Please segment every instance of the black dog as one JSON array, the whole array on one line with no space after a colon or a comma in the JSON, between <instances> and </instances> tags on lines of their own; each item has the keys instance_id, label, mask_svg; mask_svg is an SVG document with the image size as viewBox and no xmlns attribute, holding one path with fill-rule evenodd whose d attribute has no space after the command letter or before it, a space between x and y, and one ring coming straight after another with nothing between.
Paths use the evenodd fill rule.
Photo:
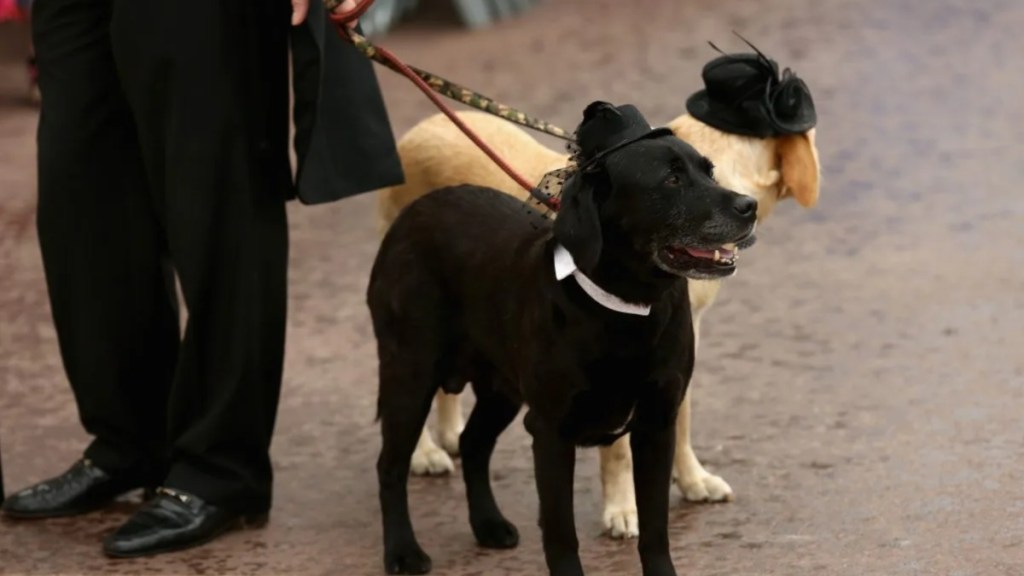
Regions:
<instances>
[{"instance_id":1,"label":"black dog","mask_svg":"<svg viewBox=\"0 0 1024 576\"><path fill-rule=\"evenodd\" d=\"M410 204L394 222L381 245L369 282L368 302L378 343L380 386L378 408L384 442L378 463L386 569L391 574L429 573L432 564L416 540L410 521L406 489L410 458L437 389L456 393L471 381L477 401L459 441L472 529L481 547L508 548L518 545L518 531L501 514L489 483L489 463L497 438L527 403L526 427L532 436L545 558L552 576L583 575L574 521L573 484L576 447L610 443L631 432L640 533L638 546L645 576L675 575L666 534L676 415L693 370L694 346L686 279L729 276L736 263L719 258L717 248L749 239L755 223L756 201L716 185L710 162L665 129L653 130L634 107L595 102L588 107L578 131L579 170L564 183L561 209L553 224L510 196L488 188L465 186L437 190Z\"/></svg>"}]
</instances>

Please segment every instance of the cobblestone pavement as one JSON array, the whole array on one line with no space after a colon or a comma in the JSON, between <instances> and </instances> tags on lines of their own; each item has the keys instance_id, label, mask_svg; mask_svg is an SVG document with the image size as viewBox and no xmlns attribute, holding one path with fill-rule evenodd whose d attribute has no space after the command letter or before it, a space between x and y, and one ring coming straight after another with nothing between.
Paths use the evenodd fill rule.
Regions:
<instances>
[{"instance_id":1,"label":"cobblestone pavement","mask_svg":"<svg viewBox=\"0 0 1024 576\"><path fill-rule=\"evenodd\" d=\"M1017 0L633 0L548 0L521 17L469 34L442 17L405 25L379 41L411 61L566 127L574 126L584 105L594 99L636 103L655 122L681 114L686 96L698 87L701 65L714 56L707 39L730 51L743 47L730 31L736 29L807 80L817 97L824 182L820 207L808 212L791 203L781 205L706 320L695 384L695 437L698 454L738 492L735 503L689 506L673 494L672 549L681 575L973 575L1024 575L1024 265L1024 73L1024 4ZM373 198L368 195L325 207L292 206L291 299L286 376L274 454L278 477L272 521L265 530L235 533L203 549L148 560L112 562L102 558L99 540L132 511L132 501L82 519L0 524L0 573L211 574L383 574L374 466L380 439L374 419L376 359L363 293L375 246ZM23 89L17 31L0 27L4 60L0 73L0 428L9 490L61 471L86 443L57 357L34 228L34 111L20 102ZM534 575L543 573L528 437L518 424L500 439L494 469L496 495L524 536L516 551L481 551L472 542L460 477L411 481L413 519L438 575ZM582 453L577 486L577 518L584 561L590 575L638 574L635 542L612 542L601 537L596 453ZM396 132L433 111L410 84L381 69Z\"/></svg>"}]
</instances>

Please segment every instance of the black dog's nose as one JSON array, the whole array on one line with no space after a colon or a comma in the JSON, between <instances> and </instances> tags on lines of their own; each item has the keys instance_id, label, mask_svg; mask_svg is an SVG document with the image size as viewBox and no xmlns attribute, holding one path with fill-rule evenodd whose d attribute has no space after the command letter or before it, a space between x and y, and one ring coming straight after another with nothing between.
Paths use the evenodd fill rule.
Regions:
<instances>
[{"instance_id":1,"label":"black dog's nose","mask_svg":"<svg viewBox=\"0 0 1024 576\"><path fill-rule=\"evenodd\" d=\"M740 216L748 217L756 213L758 203L755 198L745 195L737 195L737 197L733 203L733 208Z\"/></svg>"}]
</instances>

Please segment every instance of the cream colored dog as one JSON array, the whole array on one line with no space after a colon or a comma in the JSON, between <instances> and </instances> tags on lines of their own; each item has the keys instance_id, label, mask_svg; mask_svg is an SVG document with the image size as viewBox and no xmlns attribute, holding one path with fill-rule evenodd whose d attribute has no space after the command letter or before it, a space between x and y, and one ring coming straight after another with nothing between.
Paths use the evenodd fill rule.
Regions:
<instances>
[{"instance_id":1,"label":"cream colored dog","mask_svg":"<svg viewBox=\"0 0 1024 576\"><path fill-rule=\"evenodd\" d=\"M813 129L806 133L775 138L754 138L725 133L684 114L671 122L669 128L714 162L716 179L725 187L758 199L758 221L770 214L778 200L791 196L804 207L812 207L818 199L820 170ZM379 229L382 235L397 215L409 203L433 189L466 183L492 187L525 200L529 195L482 153L446 116L437 113L415 126L397 143L407 183L378 192ZM565 166L569 156L551 150L509 122L482 112L461 112L459 117L529 182L538 182L545 173ZM600 451L604 504L603 519L609 534L616 538L635 537L638 533L630 447L627 436ZM686 395L677 423L677 441L674 469L675 482L688 501L711 502L732 500L733 490L721 477L709 473L698 460L691 446L690 433L691 392ZM464 424L458 397L439 392L436 397L439 449L425 426L411 462L413 475L444 474L455 470L450 455L458 454L459 436ZM700 322L704 312L713 304L721 281L689 281L695 340L699 341Z\"/></svg>"}]
</instances>

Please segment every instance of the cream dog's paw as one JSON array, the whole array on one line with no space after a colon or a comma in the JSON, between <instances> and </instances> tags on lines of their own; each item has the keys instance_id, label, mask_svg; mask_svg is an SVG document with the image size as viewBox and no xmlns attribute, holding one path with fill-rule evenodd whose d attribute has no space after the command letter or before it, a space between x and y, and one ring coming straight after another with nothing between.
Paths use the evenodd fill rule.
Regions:
<instances>
[{"instance_id":1,"label":"cream dog's paw","mask_svg":"<svg viewBox=\"0 0 1024 576\"><path fill-rule=\"evenodd\" d=\"M734 494L731 487L723 478L710 473L698 466L697 470L688 470L686 474L682 474L676 479L676 483L686 500L692 502L722 502L734 500Z\"/></svg>"},{"instance_id":2,"label":"cream dog's paw","mask_svg":"<svg viewBox=\"0 0 1024 576\"><path fill-rule=\"evenodd\" d=\"M415 450L412 456L410 470L411 474L418 476L436 476L449 474L454 472L455 468L454 462L446 452L432 443L428 445L418 445Z\"/></svg>"},{"instance_id":3,"label":"cream dog's paw","mask_svg":"<svg viewBox=\"0 0 1024 576\"><path fill-rule=\"evenodd\" d=\"M631 503L612 503L606 505L603 514L603 520L608 536L614 539L629 539L638 537L639 533L638 526L638 516L635 502Z\"/></svg>"}]
</instances>

